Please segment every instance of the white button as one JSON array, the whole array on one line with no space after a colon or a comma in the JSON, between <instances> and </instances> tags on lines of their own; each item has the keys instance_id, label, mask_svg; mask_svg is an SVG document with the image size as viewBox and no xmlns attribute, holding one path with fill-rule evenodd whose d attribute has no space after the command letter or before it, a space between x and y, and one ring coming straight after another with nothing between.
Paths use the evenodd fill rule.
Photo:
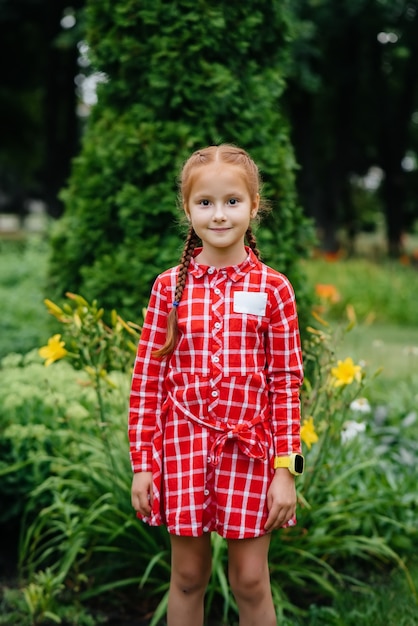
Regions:
<instances>
[{"instance_id":1,"label":"white button","mask_svg":"<svg viewBox=\"0 0 418 626\"><path fill-rule=\"evenodd\" d=\"M213 274L215 272L215 268L213 267L209 267L208 272L208 274Z\"/></svg>"},{"instance_id":2,"label":"white button","mask_svg":"<svg viewBox=\"0 0 418 626\"><path fill-rule=\"evenodd\" d=\"M212 391L212 394L211 392L212 397L216 397L218 396L218 392L216 391Z\"/></svg>"},{"instance_id":3,"label":"white button","mask_svg":"<svg viewBox=\"0 0 418 626\"><path fill-rule=\"evenodd\" d=\"M220 322L216 322L214 325L216 329L217 327L217 329L221 328L222 324Z\"/></svg>"},{"instance_id":4,"label":"white button","mask_svg":"<svg viewBox=\"0 0 418 626\"><path fill-rule=\"evenodd\" d=\"M207 457L207 462L210 463L211 461L211 457Z\"/></svg>"},{"instance_id":5,"label":"white button","mask_svg":"<svg viewBox=\"0 0 418 626\"><path fill-rule=\"evenodd\" d=\"M212 356L212 361L216 363L220 362L219 361L219 357L218 356L214 356L213 358Z\"/></svg>"},{"instance_id":6,"label":"white button","mask_svg":"<svg viewBox=\"0 0 418 626\"><path fill-rule=\"evenodd\" d=\"M205 489L204 491L204 495L207 495L205 496L209 495L210 491L209 493L209 490Z\"/></svg>"},{"instance_id":7,"label":"white button","mask_svg":"<svg viewBox=\"0 0 418 626\"><path fill-rule=\"evenodd\" d=\"M218 295L221 293L219 289L217 288L215 288L214 291L215 294Z\"/></svg>"}]
</instances>

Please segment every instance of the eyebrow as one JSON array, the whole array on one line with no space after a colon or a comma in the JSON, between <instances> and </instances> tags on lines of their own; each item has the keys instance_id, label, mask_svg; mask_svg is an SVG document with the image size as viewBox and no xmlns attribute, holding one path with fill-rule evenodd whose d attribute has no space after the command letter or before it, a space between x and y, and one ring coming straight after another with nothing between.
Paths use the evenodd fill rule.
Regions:
<instances>
[{"instance_id":1,"label":"eyebrow","mask_svg":"<svg viewBox=\"0 0 418 626\"><path fill-rule=\"evenodd\" d=\"M231 191L223 194L222 193L223 197L236 197L234 196L240 197L244 195L242 192L235 191ZM193 198L198 198L200 197L205 198L209 198L213 196L214 195L210 193L200 192L192 195Z\"/></svg>"}]
</instances>

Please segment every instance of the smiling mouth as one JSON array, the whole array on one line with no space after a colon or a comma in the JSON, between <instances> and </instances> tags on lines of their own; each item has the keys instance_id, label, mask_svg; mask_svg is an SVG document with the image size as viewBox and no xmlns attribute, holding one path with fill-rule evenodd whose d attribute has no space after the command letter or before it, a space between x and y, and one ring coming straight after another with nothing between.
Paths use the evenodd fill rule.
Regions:
<instances>
[{"instance_id":1,"label":"smiling mouth","mask_svg":"<svg viewBox=\"0 0 418 626\"><path fill-rule=\"evenodd\" d=\"M229 227L226 227L222 228L211 228L209 229L215 232L222 232L230 230L230 228Z\"/></svg>"}]
</instances>

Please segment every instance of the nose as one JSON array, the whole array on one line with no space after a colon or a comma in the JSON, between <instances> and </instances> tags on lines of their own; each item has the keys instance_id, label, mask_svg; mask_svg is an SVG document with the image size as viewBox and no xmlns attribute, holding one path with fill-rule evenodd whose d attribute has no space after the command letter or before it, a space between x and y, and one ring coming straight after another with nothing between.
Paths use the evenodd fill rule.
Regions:
<instances>
[{"instance_id":1,"label":"nose","mask_svg":"<svg viewBox=\"0 0 418 626\"><path fill-rule=\"evenodd\" d=\"M213 220L218 221L224 221L226 218L224 210L223 205L221 202L214 204Z\"/></svg>"}]
</instances>

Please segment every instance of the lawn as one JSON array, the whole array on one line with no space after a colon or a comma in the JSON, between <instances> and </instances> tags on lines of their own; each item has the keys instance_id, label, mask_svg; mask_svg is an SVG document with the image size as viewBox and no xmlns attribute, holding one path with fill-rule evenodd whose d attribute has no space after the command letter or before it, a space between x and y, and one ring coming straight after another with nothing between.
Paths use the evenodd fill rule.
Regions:
<instances>
[{"instance_id":1,"label":"lawn","mask_svg":"<svg viewBox=\"0 0 418 626\"><path fill-rule=\"evenodd\" d=\"M349 354L356 361L364 361L371 370L381 369L378 378L385 386L387 394L390 386L418 378L418 327L405 327L392 324L375 323L370 325L357 325L346 335L342 344L338 349L341 356ZM416 388L418 393L418 383Z\"/></svg>"}]
</instances>

